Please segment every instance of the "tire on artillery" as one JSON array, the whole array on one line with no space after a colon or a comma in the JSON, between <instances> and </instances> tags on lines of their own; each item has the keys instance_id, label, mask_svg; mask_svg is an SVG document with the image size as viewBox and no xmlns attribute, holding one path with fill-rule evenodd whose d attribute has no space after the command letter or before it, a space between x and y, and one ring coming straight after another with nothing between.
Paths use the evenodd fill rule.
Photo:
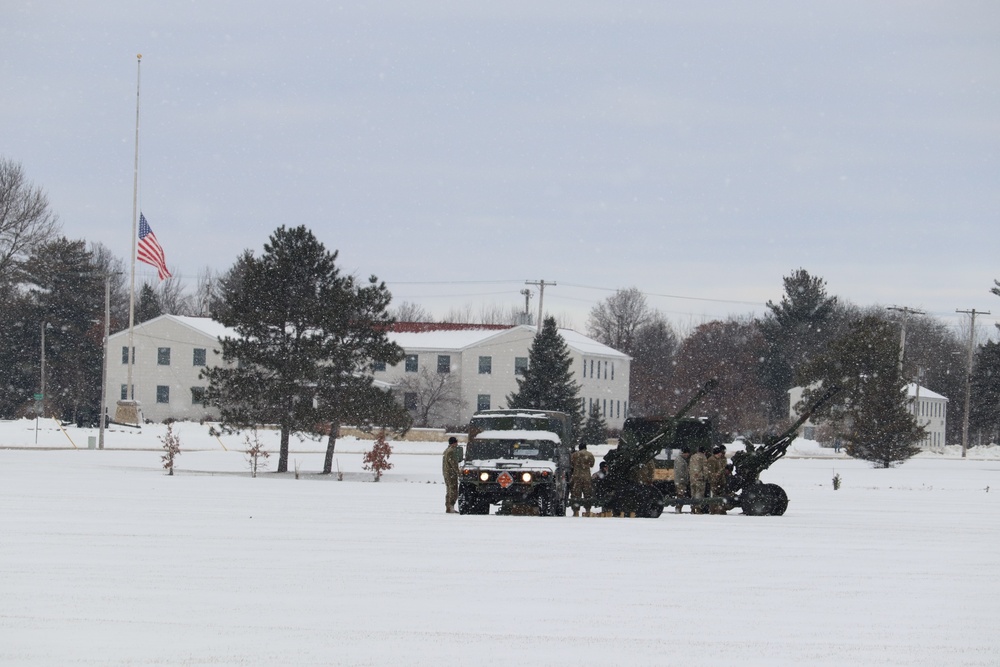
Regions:
<instances>
[{"instance_id":1,"label":"tire on artillery","mask_svg":"<svg viewBox=\"0 0 1000 667\"><path fill-rule=\"evenodd\" d=\"M784 514L788 505L788 498L786 493L779 485L764 483L759 483L747 489L742 495L740 504L744 514L752 516L779 516Z\"/></svg>"}]
</instances>

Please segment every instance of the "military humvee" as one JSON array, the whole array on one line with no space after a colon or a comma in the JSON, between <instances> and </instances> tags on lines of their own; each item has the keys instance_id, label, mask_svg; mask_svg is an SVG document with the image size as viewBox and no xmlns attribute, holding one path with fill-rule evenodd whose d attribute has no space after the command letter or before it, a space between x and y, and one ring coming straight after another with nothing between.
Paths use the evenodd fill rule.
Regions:
<instances>
[{"instance_id":1,"label":"military humvee","mask_svg":"<svg viewBox=\"0 0 1000 667\"><path fill-rule=\"evenodd\" d=\"M483 411L475 414L470 421L469 438L460 467L458 509L461 514L488 514L491 505L500 505L500 513L527 513L545 516L565 516L570 454L573 440L571 417L565 413L548 411L510 409Z\"/></svg>"}]
</instances>

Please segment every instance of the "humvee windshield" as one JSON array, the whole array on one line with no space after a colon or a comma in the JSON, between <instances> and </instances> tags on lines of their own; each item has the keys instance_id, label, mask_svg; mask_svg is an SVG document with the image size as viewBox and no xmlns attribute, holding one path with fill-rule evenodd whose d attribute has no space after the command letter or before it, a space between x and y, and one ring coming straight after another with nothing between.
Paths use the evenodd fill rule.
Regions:
<instances>
[{"instance_id":1,"label":"humvee windshield","mask_svg":"<svg viewBox=\"0 0 1000 667\"><path fill-rule=\"evenodd\" d=\"M479 413L473 416L470 421L470 431L480 432L493 430L506 431L524 430L531 431L547 431L555 433L565 442L569 442L570 419L567 415L560 413L530 414L526 412L518 413L512 410L504 413Z\"/></svg>"},{"instance_id":2,"label":"humvee windshield","mask_svg":"<svg viewBox=\"0 0 1000 667\"><path fill-rule=\"evenodd\" d=\"M553 460L555 454L554 445L551 441L528 441L481 439L474 439L467 444L466 460L509 459L521 458L526 459Z\"/></svg>"}]
</instances>

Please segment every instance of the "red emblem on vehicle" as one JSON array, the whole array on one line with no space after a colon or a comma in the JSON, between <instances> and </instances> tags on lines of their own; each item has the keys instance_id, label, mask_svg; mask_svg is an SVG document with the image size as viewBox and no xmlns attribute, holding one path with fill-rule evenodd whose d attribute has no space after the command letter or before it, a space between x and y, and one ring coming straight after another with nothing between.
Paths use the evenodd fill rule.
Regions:
<instances>
[{"instance_id":1,"label":"red emblem on vehicle","mask_svg":"<svg viewBox=\"0 0 1000 667\"><path fill-rule=\"evenodd\" d=\"M512 485L514 481L512 476L507 472L503 472L498 476L497 481L500 486L505 489Z\"/></svg>"}]
</instances>

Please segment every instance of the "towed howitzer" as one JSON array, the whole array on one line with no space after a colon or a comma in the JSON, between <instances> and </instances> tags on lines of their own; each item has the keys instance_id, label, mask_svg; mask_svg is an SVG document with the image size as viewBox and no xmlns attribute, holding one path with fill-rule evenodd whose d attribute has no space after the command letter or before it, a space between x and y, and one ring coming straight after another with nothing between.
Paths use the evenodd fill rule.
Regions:
<instances>
[{"instance_id":1,"label":"towed howitzer","mask_svg":"<svg viewBox=\"0 0 1000 667\"><path fill-rule=\"evenodd\" d=\"M656 518L662 513L664 502L663 494L651 484L647 474L655 456L665 449L672 449L680 431L685 429L689 422L697 430L699 435L710 433L712 427L705 421L685 417L687 413L718 385L718 380L712 379L697 391L688 402L674 416L649 419L645 418L630 418L626 420L617 447L606 454L604 458L609 467L600 493L601 499L596 503L611 513Z\"/></svg>"},{"instance_id":2,"label":"towed howitzer","mask_svg":"<svg viewBox=\"0 0 1000 667\"><path fill-rule=\"evenodd\" d=\"M799 417L790 427L780 434L767 438L763 444L756 447L750 443L746 443L746 451L735 453L732 458L734 472L728 491L727 508L741 507L744 514L757 516L766 515L782 515L787 508L788 502L787 494L779 485L760 483L759 476L787 453L788 448L797 435L799 428L820 408L841 390L838 386L831 386L820 397L801 413Z\"/></svg>"}]
</instances>

